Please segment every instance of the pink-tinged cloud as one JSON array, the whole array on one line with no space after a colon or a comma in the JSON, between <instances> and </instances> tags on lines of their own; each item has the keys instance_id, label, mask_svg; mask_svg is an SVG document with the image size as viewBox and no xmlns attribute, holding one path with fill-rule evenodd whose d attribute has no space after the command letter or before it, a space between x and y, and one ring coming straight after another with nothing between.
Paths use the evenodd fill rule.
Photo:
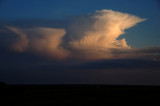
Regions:
<instances>
[{"instance_id":1,"label":"pink-tinged cloud","mask_svg":"<svg viewBox=\"0 0 160 106\"><path fill-rule=\"evenodd\" d=\"M10 44L11 49L18 52L22 52L26 51L26 50L28 47L29 39L28 41L27 35L23 32L24 31L19 28L11 27L7 27L10 31L14 32L17 36L16 35L12 41L11 46Z\"/></svg>"},{"instance_id":2,"label":"pink-tinged cloud","mask_svg":"<svg viewBox=\"0 0 160 106\"><path fill-rule=\"evenodd\" d=\"M43 56L49 59L56 59L60 60L66 58L69 54L69 52L62 47L61 48L62 40L62 39L65 34L66 33L64 29L45 28L37 28L27 29L23 29L12 27L7 27L8 29L16 34L17 34L17 38L10 46L12 50L19 52L30 52L40 56Z\"/></svg>"},{"instance_id":3,"label":"pink-tinged cloud","mask_svg":"<svg viewBox=\"0 0 160 106\"><path fill-rule=\"evenodd\" d=\"M68 20L69 26L62 28L41 27L33 28L25 28L6 26L6 32L11 31L14 36L11 40L12 43L9 43L9 47L13 50L17 52L22 52L32 53L36 55L48 58L48 59L57 60L73 59L80 60L91 60L112 59L116 59L139 58L144 58L149 57L150 59L159 60L157 57L160 56L159 48L149 47L151 48L132 48L127 42L125 38L121 39L118 39L121 35L125 33L125 30L134 26L138 23L146 20L130 14L123 13L111 10L101 10L94 13L72 18ZM7 33L10 36L11 33ZM154 48L154 53L153 51Z\"/></svg>"},{"instance_id":4,"label":"pink-tinged cloud","mask_svg":"<svg viewBox=\"0 0 160 106\"><path fill-rule=\"evenodd\" d=\"M87 59L94 59L92 60L99 59L111 59L115 58L111 52L113 52L109 49L129 49L131 48L127 43L125 39L125 38L118 40L117 39L119 36L125 33L124 30L134 26L137 23L144 21L146 19L142 19L136 16L111 10L100 10L102 11L97 11L93 14L89 14L84 16L78 17L72 20L71 24L68 29L68 30L71 40L69 43L70 47L79 53L78 57L81 58L85 57ZM115 57L118 58L120 57Z\"/></svg>"}]
</instances>

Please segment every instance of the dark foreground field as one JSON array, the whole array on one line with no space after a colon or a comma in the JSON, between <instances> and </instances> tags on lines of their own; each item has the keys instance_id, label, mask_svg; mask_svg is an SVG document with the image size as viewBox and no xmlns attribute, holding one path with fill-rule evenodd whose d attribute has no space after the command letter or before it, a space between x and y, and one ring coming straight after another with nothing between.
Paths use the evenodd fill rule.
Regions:
<instances>
[{"instance_id":1,"label":"dark foreground field","mask_svg":"<svg viewBox=\"0 0 160 106\"><path fill-rule=\"evenodd\" d=\"M81 106L86 105L91 106L89 105L108 106L124 104L129 106L142 104L142 106L146 104L155 105L155 104L159 105L160 103L160 87L156 86L130 86L120 85L122 86L116 85L118 86L110 85L3 85L3 88L1 85L0 90L1 96L0 94L1 99L0 106L5 105L3 106L12 105L31 106L40 105L44 105L44 106L48 105L57 106L65 105Z\"/></svg>"}]
</instances>

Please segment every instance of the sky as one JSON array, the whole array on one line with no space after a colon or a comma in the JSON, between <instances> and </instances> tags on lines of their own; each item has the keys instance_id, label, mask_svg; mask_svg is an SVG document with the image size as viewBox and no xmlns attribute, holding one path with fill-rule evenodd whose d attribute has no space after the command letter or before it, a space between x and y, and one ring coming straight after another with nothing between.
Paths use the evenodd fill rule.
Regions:
<instances>
[{"instance_id":1,"label":"sky","mask_svg":"<svg viewBox=\"0 0 160 106\"><path fill-rule=\"evenodd\" d=\"M160 38L160 0L89 0L22 0L0 0L0 69L0 81L10 84L109 84L132 85L160 85L160 44L159 40Z\"/></svg>"}]
</instances>

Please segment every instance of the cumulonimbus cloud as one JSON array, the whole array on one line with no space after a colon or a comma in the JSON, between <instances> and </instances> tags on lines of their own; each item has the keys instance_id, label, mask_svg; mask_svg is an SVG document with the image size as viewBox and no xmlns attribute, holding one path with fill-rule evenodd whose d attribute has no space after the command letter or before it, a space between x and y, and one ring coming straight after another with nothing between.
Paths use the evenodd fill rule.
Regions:
<instances>
[{"instance_id":1,"label":"cumulonimbus cloud","mask_svg":"<svg viewBox=\"0 0 160 106\"><path fill-rule=\"evenodd\" d=\"M111 49L129 49L131 48L127 43L125 39L117 40L117 38L121 35L125 33L124 30L134 26L137 23L144 21L146 19L142 19L136 16L135 16L128 14L110 10L100 10L102 11L97 11L93 14L85 15L86 16L76 17L74 20L73 18L71 24L68 29L69 30L68 32L71 38L71 40L69 43L70 47L76 51L80 55L75 55L81 58L85 57L87 59L110 59L115 58L112 53Z\"/></svg>"},{"instance_id":2,"label":"cumulonimbus cloud","mask_svg":"<svg viewBox=\"0 0 160 106\"><path fill-rule=\"evenodd\" d=\"M33 53L37 55L44 56L48 58L56 59L60 60L66 58L68 56L69 52L62 47L61 48L62 39L63 37L66 33L64 29L46 28L39 28L23 29L12 27L7 27L8 29L18 35L17 36L17 37L13 42L10 47L11 47L11 49L17 52L26 52L28 51Z\"/></svg>"},{"instance_id":3,"label":"cumulonimbus cloud","mask_svg":"<svg viewBox=\"0 0 160 106\"><path fill-rule=\"evenodd\" d=\"M33 53L37 55L46 57L52 59L59 60L71 58L69 59L93 60L108 59L133 58L146 56L144 52L143 54L142 52L147 49L141 49L131 48L127 43L125 38L121 39L118 40L119 36L125 33L125 29L127 29L136 25L136 24L145 20L136 16L130 14L124 13L119 12L111 10L99 10L101 11L97 11L94 13L85 15L72 18L68 20L68 26L60 29L60 28L39 27L35 28L24 28L7 26L6 28L6 32L13 32L7 34L14 34L14 35L13 39L9 40L12 41L8 43L10 48L15 51L18 52L26 52ZM149 51L150 48L146 50ZM13 35L8 35L11 36Z\"/></svg>"}]
</instances>

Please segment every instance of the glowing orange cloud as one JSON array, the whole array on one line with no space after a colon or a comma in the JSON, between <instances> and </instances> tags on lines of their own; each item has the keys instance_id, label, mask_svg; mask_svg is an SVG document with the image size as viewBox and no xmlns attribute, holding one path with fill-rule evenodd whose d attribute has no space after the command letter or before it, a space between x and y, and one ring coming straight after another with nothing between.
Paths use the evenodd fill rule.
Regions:
<instances>
[{"instance_id":1,"label":"glowing orange cloud","mask_svg":"<svg viewBox=\"0 0 160 106\"><path fill-rule=\"evenodd\" d=\"M27 29L23 30L18 28L12 27L8 27L8 29L16 33L18 37L18 41L17 39L11 46L12 49L18 52L21 52L30 51L35 54L38 55L53 59L57 59L60 60L66 58L69 54L62 46L61 48L62 38L65 34L66 33L64 29L45 28L39 28Z\"/></svg>"},{"instance_id":2,"label":"glowing orange cloud","mask_svg":"<svg viewBox=\"0 0 160 106\"><path fill-rule=\"evenodd\" d=\"M144 21L146 19L143 19L139 18L139 17L124 13L114 11L110 10L100 10L102 11L97 11L93 14L91 14L81 17L75 19L70 26L69 29L70 38L72 38L70 42L69 41L70 46L79 52L80 52L80 55L76 55L80 58L81 58L85 57L87 59L104 59L121 58L119 57L115 57L114 55L110 49L129 49L131 48L127 43L125 39L117 40L117 39L120 35L124 34L124 30L134 26L137 23Z\"/></svg>"},{"instance_id":3,"label":"glowing orange cloud","mask_svg":"<svg viewBox=\"0 0 160 106\"><path fill-rule=\"evenodd\" d=\"M125 38L118 40L117 39L119 36L125 33L124 30L134 26L135 25L140 22L144 21L146 19L142 19L136 16L111 10L102 10L100 11L96 11L95 13L77 17L72 19L69 22L69 24L67 28L58 29L56 28L48 28L44 27L34 28L27 28L25 29L13 27L7 27L7 29L11 31L17 35L16 39L11 46L12 49L19 52L30 52L40 56L42 56L58 60L69 58L79 59L86 60L113 59L124 58L128 58L127 54L123 55L117 55L112 51L119 50L117 51L126 50L124 51L129 50L129 52L132 48L127 44ZM68 39L64 41L64 37L68 37Z\"/></svg>"}]
</instances>

